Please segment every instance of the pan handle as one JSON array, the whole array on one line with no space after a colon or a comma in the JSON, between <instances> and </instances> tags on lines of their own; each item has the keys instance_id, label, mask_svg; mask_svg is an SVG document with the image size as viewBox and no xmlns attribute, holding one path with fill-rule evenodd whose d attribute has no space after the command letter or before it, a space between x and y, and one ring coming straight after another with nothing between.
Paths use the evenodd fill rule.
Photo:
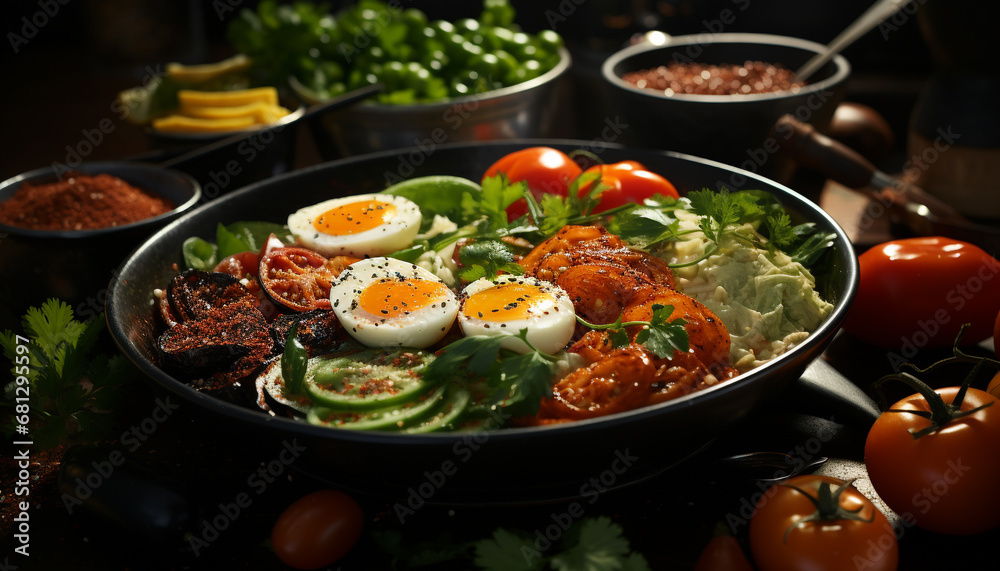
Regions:
<instances>
[{"instance_id":1,"label":"pan handle","mask_svg":"<svg viewBox=\"0 0 1000 571\"><path fill-rule=\"evenodd\" d=\"M814 126L799 121L791 115L786 114L778 119L773 128L773 135L780 149L800 165L816 171L852 189L867 189L877 170L873 164L857 152L817 131Z\"/></svg>"}]
</instances>

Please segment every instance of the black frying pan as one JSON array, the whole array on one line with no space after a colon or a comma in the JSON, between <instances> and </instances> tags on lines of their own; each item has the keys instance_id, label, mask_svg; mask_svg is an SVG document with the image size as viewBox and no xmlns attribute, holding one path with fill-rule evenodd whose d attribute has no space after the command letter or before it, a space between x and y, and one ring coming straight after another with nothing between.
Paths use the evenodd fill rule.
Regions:
<instances>
[{"instance_id":1,"label":"black frying pan","mask_svg":"<svg viewBox=\"0 0 1000 571\"><path fill-rule=\"evenodd\" d=\"M257 183L203 206L155 234L132 254L112 281L106 305L110 333L126 355L155 382L183 400L203 408L205 414L228 419L249 446L262 446L261 442L293 442L304 449L297 459L301 468L342 486L410 499L414 505L427 501L492 502L550 499L555 495L589 496L603 486L617 486L647 478L687 458L746 417L748 413L800 375L830 342L854 297L858 278L857 260L847 237L836 223L815 204L787 188L753 174L710 161L672 153L616 147L599 141L520 141L431 145L334 161ZM810 221L839 236L818 279L823 294L836 305L834 313L808 340L765 366L716 387L649 408L564 425L473 432L408 435L327 429L268 415L252 406L232 403L198 392L157 367L153 343L162 326L152 310L152 290L164 287L176 272L171 266L182 261L181 244L189 236L213 237L217 224L246 220L284 222L288 214L303 206L338 196L380 191L390 180L433 174L451 174L477 180L489 165L508 152L534 145L548 145L567 151L583 147L597 153L605 163L634 158L669 178L681 193L706 187L757 188L774 193L798 221Z\"/></svg>"}]
</instances>

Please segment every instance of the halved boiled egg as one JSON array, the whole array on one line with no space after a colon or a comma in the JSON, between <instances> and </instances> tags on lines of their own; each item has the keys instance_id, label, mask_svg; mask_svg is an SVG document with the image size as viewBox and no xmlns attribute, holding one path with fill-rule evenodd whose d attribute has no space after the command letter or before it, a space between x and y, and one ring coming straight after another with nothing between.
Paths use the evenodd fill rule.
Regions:
<instances>
[{"instance_id":1,"label":"halved boiled egg","mask_svg":"<svg viewBox=\"0 0 1000 571\"><path fill-rule=\"evenodd\" d=\"M424 348L436 343L447 333L455 319L459 309L457 298L441 279L431 272L414 264L391 258L380 257L361 260L347 267L332 285L330 294L333 310L342 324L353 337L365 345L374 347L397 346Z\"/></svg>"},{"instance_id":2,"label":"halved boiled egg","mask_svg":"<svg viewBox=\"0 0 1000 571\"><path fill-rule=\"evenodd\" d=\"M411 245L421 225L422 215L416 204L403 197L386 194L367 194L329 200L300 209L289 216L287 225L299 244L329 257L347 255L358 257L370 257L379 256L405 248Z\"/></svg>"},{"instance_id":3,"label":"halved boiled egg","mask_svg":"<svg viewBox=\"0 0 1000 571\"><path fill-rule=\"evenodd\" d=\"M529 277L505 275L492 280L483 278L470 283L464 290L460 298L462 306L458 316L460 326L464 335L517 335L521 329L527 329L526 338L531 345L543 352L553 354L563 349L573 336L576 322L573 303L564 290L550 283ZM530 350L517 336L503 341L501 346L522 353Z\"/></svg>"}]
</instances>

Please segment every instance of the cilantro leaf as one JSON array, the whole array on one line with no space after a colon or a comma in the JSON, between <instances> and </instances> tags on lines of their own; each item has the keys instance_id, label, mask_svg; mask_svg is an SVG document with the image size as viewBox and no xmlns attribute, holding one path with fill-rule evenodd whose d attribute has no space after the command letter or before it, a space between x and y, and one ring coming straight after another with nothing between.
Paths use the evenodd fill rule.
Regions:
<instances>
[{"instance_id":1,"label":"cilantro leaf","mask_svg":"<svg viewBox=\"0 0 1000 571\"><path fill-rule=\"evenodd\" d=\"M493 533L491 538L482 540L476 542L474 563L483 571L540 571L543 567L544 560L534 547L531 539L504 529L497 529Z\"/></svg>"},{"instance_id":2,"label":"cilantro leaf","mask_svg":"<svg viewBox=\"0 0 1000 571\"><path fill-rule=\"evenodd\" d=\"M669 320L674 308L668 305L654 304L652 308L653 314L650 321L636 321L622 322L621 315L614 323L606 324L596 324L590 323L578 316L576 318L578 322L594 330L605 330L609 332L609 338L613 347L618 348L628 346L631 342L625 328L635 326L642 326L641 330L635 335L634 342L645 347L659 358L671 358L675 351L685 352L689 351L689 335L684 326L687 322L680 318Z\"/></svg>"},{"instance_id":3,"label":"cilantro leaf","mask_svg":"<svg viewBox=\"0 0 1000 571\"><path fill-rule=\"evenodd\" d=\"M645 557L641 553L633 552L627 556L621 569L621 571L651 571L651 567Z\"/></svg>"},{"instance_id":4,"label":"cilantro leaf","mask_svg":"<svg viewBox=\"0 0 1000 571\"><path fill-rule=\"evenodd\" d=\"M122 355L110 356L92 353L106 324L102 314L87 322L77 322L69 305L56 299L49 299L39 307L29 308L23 319L29 359L27 376L33 402L30 412L31 433L33 441L42 448L53 447L73 436L95 439L108 435L114 419L107 411L121 396L121 388L136 376L136 371ZM16 352L15 337L9 330L0 334L5 354Z\"/></svg>"},{"instance_id":5,"label":"cilantro leaf","mask_svg":"<svg viewBox=\"0 0 1000 571\"><path fill-rule=\"evenodd\" d=\"M679 231L680 221L662 209L647 207L638 207L618 214L612 218L608 226L609 231L627 241L640 248L648 248L654 244L666 241L676 241L682 239L683 235Z\"/></svg>"},{"instance_id":6,"label":"cilantro leaf","mask_svg":"<svg viewBox=\"0 0 1000 571\"><path fill-rule=\"evenodd\" d=\"M551 389L555 358L536 351L515 355L507 351L501 360L501 345L510 335L473 335L454 341L439 351L436 359L427 365L423 373L424 378L433 382L437 381L452 382L457 378L468 377L478 381L484 381L493 392L492 403L504 407L513 407L515 414L535 414L541 401ZM527 330L522 330L519 335L523 340Z\"/></svg>"},{"instance_id":7,"label":"cilantro leaf","mask_svg":"<svg viewBox=\"0 0 1000 571\"><path fill-rule=\"evenodd\" d=\"M629 544L623 535L623 529L606 517L598 517L579 521L579 538L572 547L552 557L552 567L559 571L620 571L627 560L631 560L632 569L642 569L643 563L648 568L644 558L640 555L630 553Z\"/></svg>"},{"instance_id":8,"label":"cilantro leaf","mask_svg":"<svg viewBox=\"0 0 1000 571\"><path fill-rule=\"evenodd\" d=\"M506 357L502 362L500 369L501 374L498 392L499 400L513 415L532 415L537 413L542 399L551 396L553 371L553 363L535 350L521 355Z\"/></svg>"},{"instance_id":9,"label":"cilantro leaf","mask_svg":"<svg viewBox=\"0 0 1000 571\"><path fill-rule=\"evenodd\" d=\"M687 322L680 318L670 321L669 317L673 313L674 307L667 305L656 304L652 306L653 314L650 324L636 335L636 342L644 345L659 358L671 358L676 350L685 354L689 349L689 336L683 325Z\"/></svg>"},{"instance_id":10,"label":"cilantro leaf","mask_svg":"<svg viewBox=\"0 0 1000 571\"><path fill-rule=\"evenodd\" d=\"M504 174L485 178L482 183L482 192L477 196L470 193L463 194L461 198L461 206L464 219L474 220L479 219L483 220L484 230L506 229L508 225L506 208L522 197L526 184L522 181L515 183L510 183Z\"/></svg>"},{"instance_id":11,"label":"cilantro leaf","mask_svg":"<svg viewBox=\"0 0 1000 571\"><path fill-rule=\"evenodd\" d=\"M425 379L436 381L447 381L459 376L468 363L467 371L478 376L486 376L497 359L503 337L495 336L474 335L465 337L451 343L439 351L436 359L428 364L424 370L423 375Z\"/></svg>"},{"instance_id":12,"label":"cilantro leaf","mask_svg":"<svg viewBox=\"0 0 1000 571\"><path fill-rule=\"evenodd\" d=\"M523 274L524 268L516 262L514 255L503 242L496 240L481 240L463 246L459 251L460 262L464 267L459 276L466 281L474 281L480 278L493 278L500 273L519 275Z\"/></svg>"},{"instance_id":13,"label":"cilantro leaf","mask_svg":"<svg viewBox=\"0 0 1000 571\"><path fill-rule=\"evenodd\" d=\"M778 248L785 247L796 241L798 237L791 223L791 219L787 213L782 212L774 216L768 217L765 222L768 232L769 245Z\"/></svg>"},{"instance_id":14,"label":"cilantro leaf","mask_svg":"<svg viewBox=\"0 0 1000 571\"><path fill-rule=\"evenodd\" d=\"M23 319L24 328L40 351L52 358L54 366L60 371L65 344L74 343L85 328L85 324L75 321L72 310L68 304L53 298L44 302L40 308L30 307Z\"/></svg>"},{"instance_id":15,"label":"cilantro leaf","mask_svg":"<svg viewBox=\"0 0 1000 571\"><path fill-rule=\"evenodd\" d=\"M607 185L600 181L600 173L595 171L589 173L585 172L569 183L565 196L552 193L542 194L541 203L533 207L533 199L528 196L529 209L535 222L544 237L550 236L568 224L579 224L587 222L594 217L589 215L598 204L600 193L607 189ZM582 192L583 188L587 188L587 192Z\"/></svg>"},{"instance_id":16,"label":"cilantro leaf","mask_svg":"<svg viewBox=\"0 0 1000 571\"><path fill-rule=\"evenodd\" d=\"M622 348L628 346L631 342L627 332L623 328L609 331L609 338L613 348Z\"/></svg>"},{"instance_id":17,"label":"cilantro leaf","mask_svg":"<svg viewBox=\"0 0 1000 571\"><path fill-rule=\"evenodd\" d=\"M718 192L714 192L708 189L690 192L687 196L692 206L692 211L701 217L699 221L699 227L708 239L719 244L726 229L737 224L748 208L756 207L751 199L745 198L736 199L736 195L730 193L725 188Z\"/></svg>"}]
</instances>

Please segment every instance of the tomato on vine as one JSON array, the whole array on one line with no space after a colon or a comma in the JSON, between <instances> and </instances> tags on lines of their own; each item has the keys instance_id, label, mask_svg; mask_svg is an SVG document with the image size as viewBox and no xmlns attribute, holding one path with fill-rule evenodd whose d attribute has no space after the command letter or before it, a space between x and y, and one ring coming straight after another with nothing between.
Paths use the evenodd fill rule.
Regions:
<instances>
[{"instance_id":1,"label":"tomato on vine","mask_svg":"<svg viewBox=\"0 0 1000 571\"><path fill-rule=\"evenodd\" d=\"M953 356L921 370L910 365L905 372L887 375L878 381L877 387L892 379L904 382L917 392L898 401L878 418L870 429L865 446L865 460L873 487L887 505L902 516L911 518L917 526L937 533L963 535L980 533L1000 526L1000 454L1000 407L991 393L968 386L986 364L1000 368L1000 362L968 356L957 349L957 340ZM961 385L932 389L908 370L922 374L945 364L977 363Z\"/></svg>"},{"instance_id":2,"label":"tomato on vine","mask_svg":"<svg viewBox=\"0 0 1000 571\"><path fill-rule=\"evenodd\" d=\"M897 569L899 556L896 536L886 517L862 494L847 482L829 476L803 475L791 478L763 496L750 520L749 537L753 558L760 571L799 571L806 568L815 571L841 571L847 569L867 569L877 571L891 571Z\"/></svg>"}]
</instances>

